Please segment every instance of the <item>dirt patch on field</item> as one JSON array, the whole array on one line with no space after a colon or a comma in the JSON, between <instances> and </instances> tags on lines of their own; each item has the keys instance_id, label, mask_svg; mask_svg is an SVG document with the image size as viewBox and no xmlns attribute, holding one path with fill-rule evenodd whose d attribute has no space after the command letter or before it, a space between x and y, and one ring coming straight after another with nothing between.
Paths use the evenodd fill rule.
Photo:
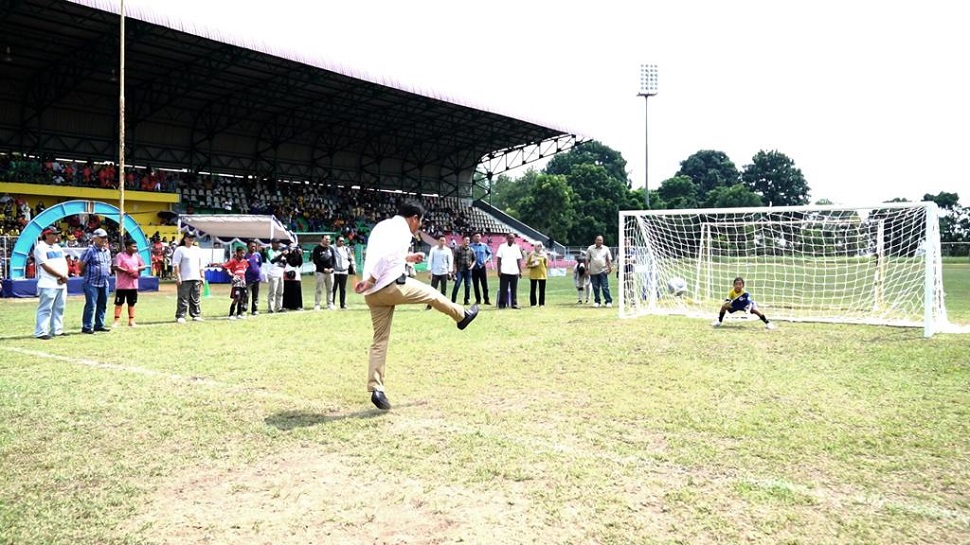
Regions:
<instances>
[{"instance_id":1,"label":"dirt patch on field","mask_svg":"<svg viewBox=\"0 0 970 545\"><path fill-rule=\"evenodd\" d=\"M527 503L519 493L512 498L500 491L467 490L456 487L438 486L383 473L380 467L366 468L315 446L304 446L241 468L199 468L174 477L148 498L142 511L125 529L152 542L171 544L245 543L250 544L304 544L327 543L354 544L515 543L530 542L540 537L541 521L530 520Z\"/></svg>"}]
</instances>

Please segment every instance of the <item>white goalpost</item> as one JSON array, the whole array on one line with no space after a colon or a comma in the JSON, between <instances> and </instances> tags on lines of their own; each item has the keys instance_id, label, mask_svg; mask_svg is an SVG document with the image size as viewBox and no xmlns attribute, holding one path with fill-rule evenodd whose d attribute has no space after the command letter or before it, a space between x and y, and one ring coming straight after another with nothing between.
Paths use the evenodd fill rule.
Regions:
<instances>
[{"instance_id":1,"label":"white goalpost","mask_svg":"<svg viewBox=\"0 0 970 545\"><path fill-rule=\"evenodd\" d=\"M619 306L621 318L650 314L677 314L712 318L738 275L743 277L753 298L773 320L833 322L922 327L928 337L948 326L944 300L937 205L932 203L887 203L863 207L831 205L819 206L620 211Z\"/></svg>"}]
</instances>

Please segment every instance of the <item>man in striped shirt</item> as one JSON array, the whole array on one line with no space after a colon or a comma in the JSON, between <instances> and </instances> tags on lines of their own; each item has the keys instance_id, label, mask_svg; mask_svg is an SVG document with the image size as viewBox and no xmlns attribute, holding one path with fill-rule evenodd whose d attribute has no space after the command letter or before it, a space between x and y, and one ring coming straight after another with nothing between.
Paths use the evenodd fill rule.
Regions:
<instances>
[{"instance_id":1,"label":"man in striped shirt","mask_svg":"<svg viewBox=\"0 0 970 545\"><path fill-rule=\"evenodd\" d=\"M105 319L109 290L109 279L112 273L112 261L108 243L107 233L104 229L98 228L92 234L94 243L84 251L79 260L80 273L83 277L83 289L85 297L85 303L82 316L82 333L92 334L97 331L106 332L110 331L105 325Z\"/></svg>"}]
</instances>

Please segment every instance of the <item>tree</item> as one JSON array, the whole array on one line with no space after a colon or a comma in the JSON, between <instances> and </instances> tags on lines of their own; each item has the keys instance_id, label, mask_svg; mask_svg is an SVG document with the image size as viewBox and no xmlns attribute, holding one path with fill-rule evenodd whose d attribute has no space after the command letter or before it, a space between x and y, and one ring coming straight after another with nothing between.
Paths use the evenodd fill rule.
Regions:
<instances>
[{"instance_id":1,"label":"tree","mask_svg":"<svg viewBox=\"0 0 970 545\"><path fill-rule=\"evenodd\" d=\"M530 184L530 192L518 205L519 218L548 236L558 240L565 240L575 221L575 203L576 195L567 182L565 176L539 173Z\"/></svg>"},{"instance_id":2,"label":"tree","mask_svg":"<svg viewBox=\"0 0 970 545\"><path fill-rule=\"evenodd\" d=\"M491 200L491 204L496 207L515 217L518 217L517 211L523 201L531 191L531 187L538 174L535 170L530 168L519 178L512 178L503 174L499 175L492 183L491 187L492 191Z\"/></svg>"},{"instance_id":3,"label":"tree","mask_svg":"<svg viewBox=\"0 0 970 545\"><path fill-rule=\"evenodd\" d=\"M717 187L708 193L704 206L711 208L730 208L753 207L763 206L762 199L742 184L734 184L736 185Z\"/></svg>"},{"instance_id":4,"label":"tree","mask_svg":"<svg viewBox=\"0 0 970 545\"><path fill-rule=\"evenodd\" d=\"M697 208L699 203L698 198L698 188L696 183L688 176L675 176L662 182L657 192L666 208L669 209L684 209ZM658 206L653 206L653 208L661 208Z\"/></svg>"},{"instance_id":5,"label":"tree","mask_svg":"<svg viewBox=\"0 0 970 545\"><path fill-rule=\"evenodd\" d=\"M627 188L631 187L626 169L627 165L626 161L619 152L595 140L579 145L564 153L555 155L545 167L544 172L548 174L570 175L577 166L590 164L603 167L609 177L623 181Z\"/></svg>"},{"instance_id":6,"label":"tree","mask_svg":"<svg viewBox=\"0 0 970 545\"><path fill-rule=\"evenodd\" d=\"M957 193L941 192L936 195L924 194L922 201L931 201L937 204L942 209L951 211L958 207L959 207L959 197Z\"/></svg>"},{"instance_id":7,"label":"tree","mask_svg":"<svg viewBox=\"0 0 970 545\"><path fill-rule=\"evenodd\" d=\"M687 176L697 185L698 198L703 201L708 193L717 187L735 185L739 180L739 174L735 165L724 152L712 150L700 150L681 162L680 170L674 176Z\"/></svg>"},{"instance_id":8,"label":"tree","mask_svg":"<svg viewBox=\"0 0 970 545\"><path fill-rule=\"evenodd\" d=\"M959 204L959 197L957 193L941 192L936 195L924 194L922 201L933 201L940 207L940 236L941 242L962 242L970 239L970 212Z\"/></svg>"},{"instance_id":9,"label":"tree","mask_svg":"<svg viewBox=\"0 0 970 545\"><path fill-rule=\"evenodd\" d=\"M633 203L634 196L627 187L625 181L611 176L603 165L591 164L576 164L566 178L576 196L575 221L566 238L571 244L591 243L595 236L601 234L610 239L615 238L618 228L618 213L621 208L641 208Z\"/></svg>"},{"instance_id":10,"label":"tree","mask_svg":"<svg viewBox=\"0 0 970 545\"><path fill-rule=\"evenodd\" d=\"M832 205L835 203L831 200L826 198L823 198L816 201L814 205L823 206Z\"/></svg>"},{"instance_id":11,"label":"tree","mask_svg":"<svg viewBox=\"0 0 970 545\"><path fill-rule=\"evenodd\" d=\"M753 157L752 164L746 165L741 175L741 179L750 190L761 197L763 202L770 206L804 205L809 202L808 196L809 188L801 171L797 168L792 160L784 154L777 151L766 152L762 150Z\"/></svg>"}]
</instances>

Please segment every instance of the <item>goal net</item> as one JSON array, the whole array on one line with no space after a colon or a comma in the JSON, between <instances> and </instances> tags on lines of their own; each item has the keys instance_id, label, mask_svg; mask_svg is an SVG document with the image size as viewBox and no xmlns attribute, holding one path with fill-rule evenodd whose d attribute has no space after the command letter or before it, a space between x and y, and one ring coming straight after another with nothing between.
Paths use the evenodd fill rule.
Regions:
<instances>
[{"instance_id":1,"label":"goal net","mask_svg":"<svg viewBox=\"0 0 970 545\"><path fill-rule=\"evenodd\" d=\"M620 317L648 314L680 314L710 318L716 315L736 276L744 277L746 289L771 319L913 326L923 326L928 337L948 324L943 301L938 217L936 203L889 203L868 207L829 206L637 211L620 212Z\"/></svg>"}]
</instances>

